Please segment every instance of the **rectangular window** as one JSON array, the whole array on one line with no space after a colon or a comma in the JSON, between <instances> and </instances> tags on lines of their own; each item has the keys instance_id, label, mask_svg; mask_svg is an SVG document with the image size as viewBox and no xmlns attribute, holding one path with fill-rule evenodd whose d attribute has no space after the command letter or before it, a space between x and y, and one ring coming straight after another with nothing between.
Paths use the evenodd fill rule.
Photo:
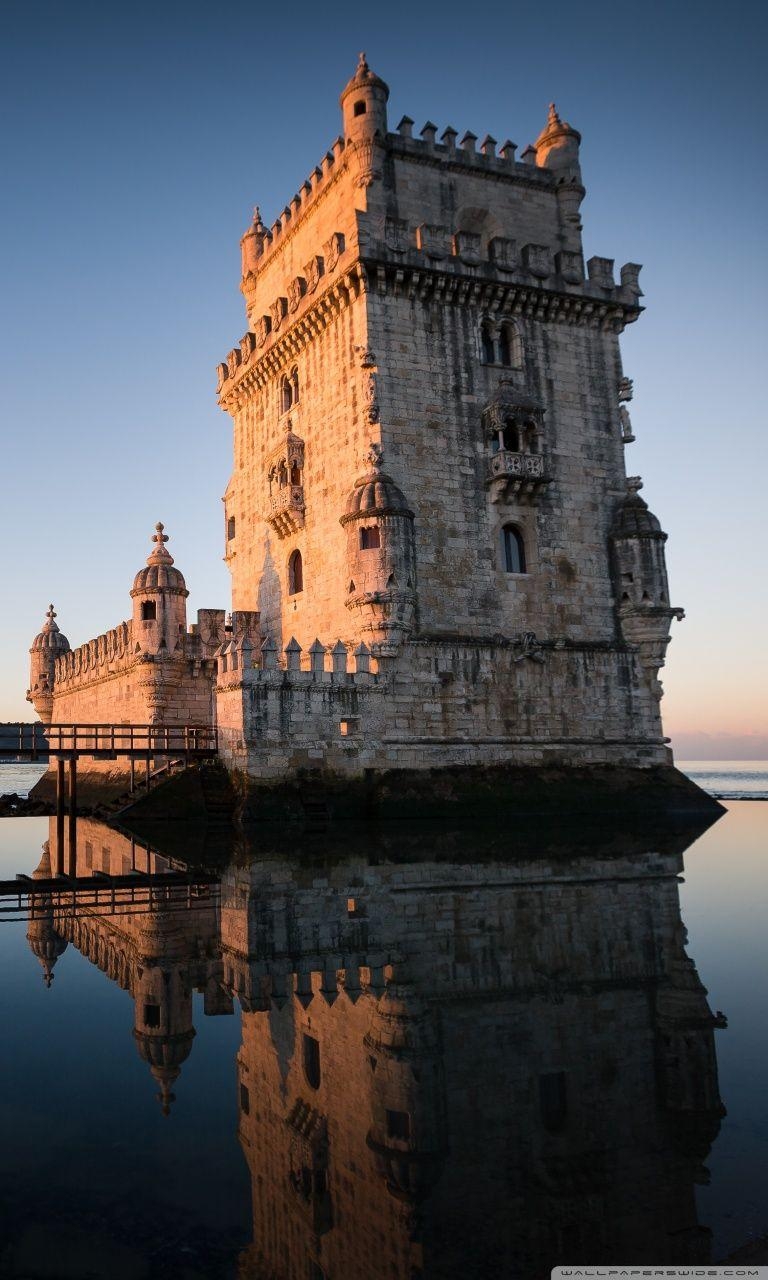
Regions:
<instances>
[{"instance_id":1,"label":"rectangular window","mask_svg":"<svg viewBox=\"0 0 768 1280\"><path fill-rule=\"evenodd\" d=\"M156 1029L160 1027L160 1006L152 1003L145 1003L144 1008L144 1025L148 1028Z\"/></svg>"},{"instance_id":2,"label":"rectangular window","mask_svg":"<svg viewBox=\"0 0 768 1280\"><path fill-rule=\"evenodd\" d=\"M387 1133L388 1137L405 1141L410 1140L411 1130L410 1117L409 1113L398 1111L394 1111L387 1109L386 1113Z\"/></svg>"}]
</instances>

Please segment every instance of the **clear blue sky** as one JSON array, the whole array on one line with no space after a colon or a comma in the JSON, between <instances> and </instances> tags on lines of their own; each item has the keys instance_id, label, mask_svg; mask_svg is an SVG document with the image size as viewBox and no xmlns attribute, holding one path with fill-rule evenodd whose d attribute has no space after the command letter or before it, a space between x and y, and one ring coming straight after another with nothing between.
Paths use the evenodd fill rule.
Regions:
<instances>
[{"instance_id":1,"label":"clear blue sky","mask_svg":"<svg viewBox=\"0 0 768 1280\"><path fill-rule=\"evenodd\" d=\"M191 591L190 609L229 604L220 501L228 477L231 444L228 420L214 405L214 366L246 329L239 284L239 241L255 202L270 222L339 133L338 95L362 49L390 85L390 124L402 114L525 144L539 134L550 99L583 135L585 253L643 262L647 313L624 337L625 370L636 382L628 470L645 476L644 495L667 529L673 601L686 607L689 619L675 628L666 674L665 718L682 756L696 755L710 733L714 752L768 754L765 573L765 398L766 184L765 5L550 3L544 6L414 4L252 5L228 3L12 3L5 0L0 58L3 199L0 205L3 610L0 622L0 718L26 717L27 650L51 598L74 645L127 617L132 576L145 560L152 524L162 518Z\"/></svg>"}]
</instances>

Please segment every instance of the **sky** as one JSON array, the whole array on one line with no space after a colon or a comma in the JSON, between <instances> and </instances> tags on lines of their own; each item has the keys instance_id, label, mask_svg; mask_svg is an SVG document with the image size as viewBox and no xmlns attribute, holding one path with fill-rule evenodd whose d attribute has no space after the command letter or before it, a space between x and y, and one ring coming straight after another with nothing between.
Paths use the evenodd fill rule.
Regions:
<instances>
[{"instance_id":1,"label":"sky","mask_svg":"<svg viewBox=\"0 0 768 1280\"><path fill-rule=\"evenodd\" d=\"M0 616L0 719L27 718L28 649L51 599L73 646L129 617L131 579L144 562L154 522L163 520L190 590L189 609L229 606L221 501L232 460L229 420L215 404L215 366L247 329L239 286L239 241L257 202L269 225L340 132L338 94L354 70L359 49L390 85L390 129L402 116L514 141L523 149L542 129L550 100L582 135L584 253L642 263L646 312L622 339L625 371L635 382L627 472L644 476L643 495L665 528L673 604L686 608L686 621L675 625L665 673L664 725L680 758L768 758L768 687L765 525L766 193L766 6L750 3L549 3L543 6L433 3L255 5L218 3L0 2L0 430L2 612Z\"/></svg>"}]
</instances>

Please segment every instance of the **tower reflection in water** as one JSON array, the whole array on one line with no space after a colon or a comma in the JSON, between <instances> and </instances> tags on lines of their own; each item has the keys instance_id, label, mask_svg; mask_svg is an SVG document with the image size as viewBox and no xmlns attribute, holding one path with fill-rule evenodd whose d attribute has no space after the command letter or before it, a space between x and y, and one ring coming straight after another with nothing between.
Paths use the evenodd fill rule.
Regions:
<instances>
[{"instance_id":1,"label":"tower reflection in water","mask_svg":"<svg viewBox=\"0 0 768 1280\"><path fill-rule=\"evenodd\" d=\"M348 838L338 858L325 845L302 853L239 847L222 875L220 895L185 912L170 890L145 912L116 914L110 907L69 909L43 904L27 935L48 976L62 947L70 941L134 997L136 1043L157 1081L164 1110L193 1040L191 990L205 991L205 1013L242 1012L242 1041L237 1061L239 1137L253 1184L253 1244L239 1257L240 1280L360 1280L545 1275L553 1265L585 1263L701 1263L710 1258L709 1231L697 1221L694 1189L723 1113L718 1091L713 1016L692 960L686 956L677 882L687 837L577 844L445 833L433 838L372 837ZM104 872L137 857L129 840L97 824L82 821L77 855ZM155 870L171 864L153 853Z\"/></svg>"}]
</instances>

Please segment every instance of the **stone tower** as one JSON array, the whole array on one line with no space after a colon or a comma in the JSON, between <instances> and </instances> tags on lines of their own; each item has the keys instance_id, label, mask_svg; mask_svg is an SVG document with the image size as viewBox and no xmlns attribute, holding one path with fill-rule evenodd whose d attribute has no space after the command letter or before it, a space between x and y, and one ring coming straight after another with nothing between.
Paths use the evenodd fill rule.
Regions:
<instances>
[{"instance_id":1,"label":"stone tower","mask_svg":"<svg viewBox=\"0 0 768 1280\"><path fill-rule=\"evenodd\" d=\"M42 629L34 638L30 651L30 686L26 695L27 700L32 703L37 714L44 723L50 723L52 715L56 660L70 651L69 641L60 630L55 620L57 615L51 603Z\"/></svg>"},{"instance_id":2,"label":"stone tower","mask_svg":"<svg viewBox=\"0 0 768 1280\"><path fill-rule=\"evenodd\" d=\"M580 136L551 105L545 129L518 161L515 144L446 129L426 123L417 138L407 115L392 132L387 117L388 88L362 58L341 96L342 134L268 229L258 208L240 246L248 331L219 367L219 403L234 419L234 467L225 498L226 559L231 572L233 613L259 611L263 652L220 663L217 707L224 758L262 778L310 765L343 774L473 763L646 765L668 761L657 703L670 619L661 534L655 517L631 518L639 500L627 483L623 449L633 439L625 403L632 391L620 364L619 335L640 313L639 265L628 262L615 280L613 260L582 253Z\"/></svg>"}]
</instances>

